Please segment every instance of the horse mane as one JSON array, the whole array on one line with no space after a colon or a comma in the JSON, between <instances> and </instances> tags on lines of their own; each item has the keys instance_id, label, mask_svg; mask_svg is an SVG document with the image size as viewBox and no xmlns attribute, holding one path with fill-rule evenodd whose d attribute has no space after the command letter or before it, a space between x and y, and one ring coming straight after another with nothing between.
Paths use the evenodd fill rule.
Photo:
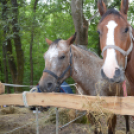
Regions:
<instances>
[{"instance_id":1,"label":"horse mane","mask_svg":"<svg viewBox=\"0 0 134 134\"><path fill-rule=\"evenodd\" d=\"M112 14L123 18L124 20L124 17L119 13L120 12L113 8L110 9L107 10L107 11L102 17L100 21L101 23L105 17L106 18L108 15Z\"/></svg>"},{"instance_id":2,"label":"horse mane","mask_svg":"<svg viewBox=\"0 0 134 134\"><path fill-rule=\"evenodd\" d=\"M99 55L98 55L93 51L91 49L87 49L87 47L83 45L74 45L77 47L85 51L87 51L91 53L95 56L99 58L100 58Z\"/></svg>"},{"instance_id":3,"label":"horse mane","mask_svg":"<svg viewBox=\"0 0 134 134\"><path fill-rule=\"evenodd\" d=\"M53 44L58 44L58 42L62 39L58 38L60 39L56 39L54 42L53 40Z\"/></svg>"},{"instance_id":4,"label":"horse mane","mask_svg":"<svg viewBox=\"0 0 134 134\"><path fill-rule=\"evenodd\" d=\"M97 57L100 58L98 54L92 50L90 49L87 50Z\"/></svg>"},{"instance_id":5,"label":"horse mane","mask_svg":"<svg viewBox=\"0 0 134 134\"><path fill-rule=\"evenodd\" d=\"M83 45L76 45L72 44L75 46L85 51L87 51L91 53L95 56L99 58L100 58L99 55L98 55L92 50L91 52L91 49L87 49L87 47ZM62 39L59 38L55 40L55 42L54 40L52 44L55 44L53 45L58 44L58 42Z\"/></svg>"}]
</instances>

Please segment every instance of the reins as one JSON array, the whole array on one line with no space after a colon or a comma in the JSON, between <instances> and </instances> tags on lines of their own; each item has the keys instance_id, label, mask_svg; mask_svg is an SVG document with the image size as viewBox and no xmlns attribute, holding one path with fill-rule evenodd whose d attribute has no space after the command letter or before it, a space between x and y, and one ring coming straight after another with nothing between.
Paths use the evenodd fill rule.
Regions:
<instances>
[{"instance_id":1,"label":"reins","mask_svg":"<svg viewBox=\"0 0 134 134\"><path fill-rule=\"evenodd\" d=\"M103 48L102 52L101 56L102 54L102 57L104 57L104 53L107 49L111 48L116 50L123 54L125 57L125 68L126 70L127 62L127 58L128 56L131 52L133 48L133 44L132 40L134 40L134 38L132 32L132 28L130 25L129 28L130 32L129 33L131 38L131 42L130 46L127 51L125 51L119 47L115 45L108 45Z\"/></svg>"},{"instance_id":2,"label":"reins","mask_svg":"<svg viewBox=\"0 0 134 134\"><path fill-rule=\"evenodd\" d=\"M49 70L45 69L42 71L45 72L52 76L57 80L58 88L59 88L62 83L62 82L59 81L64 77L66 73L70 70L70 77L72 73L71 64L72 66L72 54L71 45L70 47L70 62L68 66L60 76L58 76L53 72Z\"/></svg>"}]
</instances>

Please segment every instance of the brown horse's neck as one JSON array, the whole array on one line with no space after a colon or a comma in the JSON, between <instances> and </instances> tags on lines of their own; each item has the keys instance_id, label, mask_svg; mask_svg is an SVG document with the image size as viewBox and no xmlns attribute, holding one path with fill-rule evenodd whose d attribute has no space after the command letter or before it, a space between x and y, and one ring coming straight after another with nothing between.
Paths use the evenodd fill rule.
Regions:
<instances>
[{"instance_id":1,"label":"brown horse's neck","mask_svg":"<svg viewBox=\"0 0 134 134\"><path fill-rule=\"evenodd\" d=\"M134 96L134 40L133 43L133 49L129 57L129 60L127 66L125 74L126 72L126 76L131 86L132 93ZM134 29L133 31L133 37L134 35Z\"/></svg>"},{"instance_id":2,"label":"brown horse's neck","mask_svg":"<svg viewBox=\"0 0 134 134\"><path fill-rule=\"evenodd\" d=\"M81 90L82 94L87 94L91 95L89 94L95 95L95 83L97 83L97 80L98 82L101 76L100 73L100 69L102 64L102 60L94 54L93 53L82 49L73 45L71 46L72 48L73 59L72 70L73 70L72 77L75 81L75 82L79 84L83 90L82 92ZM89 88L90 86L90 90Z\"/></svg>"}]
</instances>

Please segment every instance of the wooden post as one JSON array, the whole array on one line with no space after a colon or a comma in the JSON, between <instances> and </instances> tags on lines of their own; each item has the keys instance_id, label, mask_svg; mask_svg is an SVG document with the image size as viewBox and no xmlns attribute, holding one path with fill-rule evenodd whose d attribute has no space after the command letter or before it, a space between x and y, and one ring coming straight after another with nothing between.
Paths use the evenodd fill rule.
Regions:
<instances>
[{"instance_id":1,"label":"wooden post","mask_svg":"<svg viewBox=\"0 0 134 134\"><path fill-rule=\"evenodd\" d=\"M6 93L5 92L5 85L0 82L0 94Z\"/></svg>"},{"instance_id":2,"label":"wooden post","mask_svg":"<svg viewBox=\"0 0 134 134\"><path fill-rule=\"evenodd\" d=\"M58 108L56 108L56 134L58 134L59 124L59 117Z\"/></svg>"}]
</instances>

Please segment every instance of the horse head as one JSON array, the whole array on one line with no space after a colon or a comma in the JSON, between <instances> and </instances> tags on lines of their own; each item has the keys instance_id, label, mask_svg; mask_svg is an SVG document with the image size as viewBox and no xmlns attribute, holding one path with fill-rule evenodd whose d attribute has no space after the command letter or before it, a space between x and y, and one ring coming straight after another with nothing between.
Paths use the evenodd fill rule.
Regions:
<instances>
[{"instance_id":1,"label":"horse head","mask_svg":"<svg viewBox=\"0 0 134 134\"><path fill-rule=\"evenodd\" d=\"M71 50L71 44L75 41L76 35L76 33L68 39L66 40L58 39L54 41L52 41L48 39L46 39L46 41L49 46L49 47L45 54L44 53L45 65L45 69L44 69L42 77L40 79L39 83L39 87L42 92L46 92L59 91L59 87L65 79L69 77L71 74L72 55Z\"/></svg>"},{"instance_id":2,"label":"horse head","mask_svg":"<svg viewBox=\"0 0 134 134\"><path fill-rule=\"evenodd\" d=\"M108 10L107 9L105 3L104 4L103 0L99 0L98 3L98 7L101 17L101 19L98 25L98 31L100 38L100 44L102 52L103 60L103 65L101 69L101 73L102 77L106 79L110 82L114 82L118 83L124 81L125 77L125 72L124 74L127 64L128 60L130 59L130 55L133 47L133 43L132 41L133 37L132 32L132 28L127 21L128 1L129 0L122 0L121 3L120 10L119 12L113 8Z\"/></svg>"}]
</instances>

